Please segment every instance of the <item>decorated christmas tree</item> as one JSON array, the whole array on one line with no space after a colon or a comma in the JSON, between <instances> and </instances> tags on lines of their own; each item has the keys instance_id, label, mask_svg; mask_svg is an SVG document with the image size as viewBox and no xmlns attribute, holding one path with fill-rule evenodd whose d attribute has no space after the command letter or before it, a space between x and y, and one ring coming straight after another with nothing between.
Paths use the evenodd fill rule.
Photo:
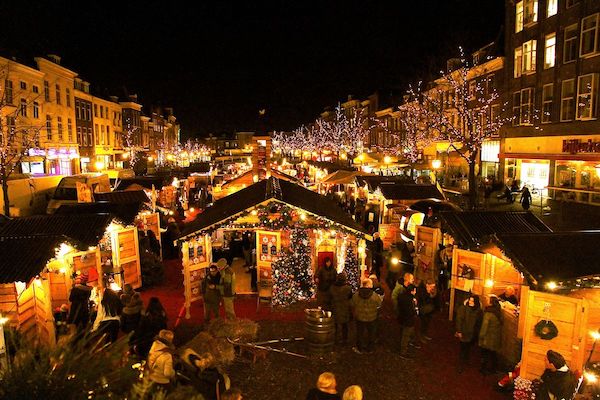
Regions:
<instances>
[{"instance_id":1,"label":"decorated christmas tree","mask_svg":"<svg viewBox=\"0 0 600 400\"><path fill-rule=\"evenodd\" d=\"M351 287L353 292L358 290L360 281L360 269L358 261L353 249L352 246L348 246L346 252L344 271L347 276L347 282Z\"/></svg>"},{"instance_id":2,"label":"decorated christmas tree","mask_svg":"<svg viewBox=\"0 0 600 400\"><path fill-rule=\"evenodd\" d=\"M286 306L298 301L310 299L314 292L314 283L312 274L310 248L308 236L305 229L294 229L291 233L290 247L289 251L285 252L272 264L273 278L273 304Z\"/></svg>"}]
</instances>

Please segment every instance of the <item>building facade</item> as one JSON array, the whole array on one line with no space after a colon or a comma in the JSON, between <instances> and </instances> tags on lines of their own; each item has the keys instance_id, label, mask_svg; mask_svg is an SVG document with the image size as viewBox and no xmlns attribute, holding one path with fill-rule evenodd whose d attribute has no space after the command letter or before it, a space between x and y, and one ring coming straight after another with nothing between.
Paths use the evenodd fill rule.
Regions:
<instances>
[{"instance_id":1,"label":"building facade","mask_svg":"<svg viewBox=\"0 0 600 400\"><path fill-rule=\"evenodd\" d=\"M593 0L524 0L516 2L506 1L506 28L507 82L506 89L514 119L512 125L503 129L503 139L500 157L504 179L517 180L535 189L540 189L552 199L559 200L564 199L600 205L600 127L598 103L598 89L600 73L600 2Z\"/></svg>"},{"instance_id":2,"label":"building facade","mask_svg":"<svg viewBox=\"0 0 600 400\"><path fill-rule=\"evenodd\" d=\"M77 141L79 146L81 172L89 172L94 170L95 150L95 144L93 130L92 97L90 93L90 84L76 77L74 81L75 120Z\"/></svg>"},{"instance_id":3,"label":"building facade","mask_svg":"<svg viewBox=\"0 0 600 400\"><path fill-rule=\"evenodd\" d=\"M109 100L94 96L92 98L95 151L95 158L94 165L96 170L123 169L123 147L122 128L123 124L122 113L122 106L118 103L118 99L114 97Z\"/></svg>"}]
</instances>

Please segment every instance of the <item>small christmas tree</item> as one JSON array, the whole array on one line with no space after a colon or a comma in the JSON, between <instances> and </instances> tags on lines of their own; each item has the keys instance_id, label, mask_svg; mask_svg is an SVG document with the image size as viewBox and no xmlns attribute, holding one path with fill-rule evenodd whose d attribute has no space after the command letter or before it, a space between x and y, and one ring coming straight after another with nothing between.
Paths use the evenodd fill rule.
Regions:
<instances>
[{"instance_id":1,"label":"small christmas tree","mask_svg":"<svg viewBox=\"0 0 600 400\"><path fill-rule=\"evenodd\" d=\"M346 274L348 283L351 287L353 292L358 290L360 282L360 270L358 262L352 246L348 246L346 252L344 271Z\"/></svg>"},{"instance_id":2,"label":"small christmas tree","mask_svg":"<svg viewBox=\"0 0 600 400\"><path fill-rule=\"evenodd\" d=\"M286 306L298 301L310 299L313 295L314 291L314 283L312 274L310 248L308 236L305 229L297 228L292 231L291 236L290 251L284 253L272 264L273 278L273 304Z\"/></svg>"}]
</instances>

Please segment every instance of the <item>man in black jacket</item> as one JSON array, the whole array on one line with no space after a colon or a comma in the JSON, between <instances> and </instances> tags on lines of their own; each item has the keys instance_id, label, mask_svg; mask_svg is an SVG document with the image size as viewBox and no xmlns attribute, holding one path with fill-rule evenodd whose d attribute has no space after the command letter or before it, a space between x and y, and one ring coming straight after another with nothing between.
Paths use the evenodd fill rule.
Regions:
<instances>
[{"instance_id":1,"label":"man in black jacket","mask_svg":"<svg viewBox=\"0 0 600 400\"><path fill-rule=\"evenodd\" d=\"M418 314L417 302L415 297L416 293L416 288L414 285L410 284L402 294L398 298L398 319L402 329L401 342L401 352L400 356L405 359L411 358L408 353L408 346L411 340L413 340L415 335L415 325Z\"/></svg>"},{"instance_id":2,"label":"man in black jacket","mask_svg":"<svg viewBox=\"0 0 600 400\"><path fill-rule=\"evenodd\" d=\"M560 353L548 349L545 359L546 368L541 377L542 383L538 391L536 398L541 400L558 399L570 400L574 397L577 381L575 377L568 367L564 358Z\"/></svg>"}]
</instances>

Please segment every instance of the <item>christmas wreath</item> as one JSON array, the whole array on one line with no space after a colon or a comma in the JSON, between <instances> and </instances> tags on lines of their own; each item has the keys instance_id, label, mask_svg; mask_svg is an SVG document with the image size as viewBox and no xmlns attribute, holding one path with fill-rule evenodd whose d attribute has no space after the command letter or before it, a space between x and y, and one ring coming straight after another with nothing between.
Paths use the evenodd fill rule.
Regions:
<instances>
[{"instance_id":1,"label":"christmas wreath","mask_svg":"<svg viewBox=\"0 0 600 400\"><path fill-rule=\"evenodd\" d=\"M550 340L554 338L558 335L558 329L552 321L548 320L541 320L536 324L534 328L535 334L539 337L544 340Z\"/></svg>"}]
</instances>

